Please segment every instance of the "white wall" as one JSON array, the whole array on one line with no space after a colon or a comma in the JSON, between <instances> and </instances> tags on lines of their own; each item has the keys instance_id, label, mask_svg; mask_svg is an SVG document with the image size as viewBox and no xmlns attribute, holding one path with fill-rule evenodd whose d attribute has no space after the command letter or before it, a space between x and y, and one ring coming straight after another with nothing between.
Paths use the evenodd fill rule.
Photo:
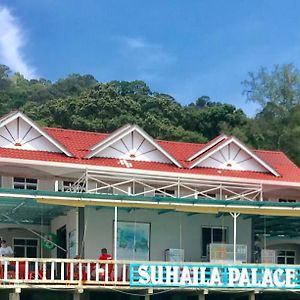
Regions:
<instances>
[{"instance_id":1,"label":"white wall","mask_svg":"<svg viewBox=\"0 0 300 300\"><path fill-rule=\"evenodd\" d=\"M55 233L56 235L56 231L60 228L64 226L66 226L66 230L67 246L69 245L69 233L74 230L76 230L77 222L77 209L75 208L69 211L68 211L66 215L60 216L56 218L51 221L51 232ZM53 250L51 254L53 256L51 257L56 257L56 253L57 254L55 250ZM69 257L69 255L66 256Z\"/></svg>"},{"instance_id":2,"label":"white wall","mask_svg":"<svg viewBox=\"0 0 300 300\"><path fill-rule=\"evenodd\" d=\"M202 226L223 226L228 228L228 237L227 242L233 243L233 219L229 216L217 218L213 215L202 214L189 216L183 213L178 213L172 212L158 215L158 211L152 210L138 210L129 212L119 209L118 221L128 221L147 222L151 223L150 246L150 260L154 261L156 260L160 261L165 259L164 254L165 249L182 247L185 251L185 261L201 261L201 238L201 231ZM97 210L94 208L86 208L85 213L87 228L85 248L85 258L98 258L101 248L106 247L110 253L113 253L113 231L114 209L105 208ZM251 254L252 250L251 245L252 235L251 230L251 219L245 220L238 218L238 235L237 244L247 244L248 248L248 260L251 261ZM180 244L180 223L181 227L182 246Z\"/></svg>"}]
</instances>

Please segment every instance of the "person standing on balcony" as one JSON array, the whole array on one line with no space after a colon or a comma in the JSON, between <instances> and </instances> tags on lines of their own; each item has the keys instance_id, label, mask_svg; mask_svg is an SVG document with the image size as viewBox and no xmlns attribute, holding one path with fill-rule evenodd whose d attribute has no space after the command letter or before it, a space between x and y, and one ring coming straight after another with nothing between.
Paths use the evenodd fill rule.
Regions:
<instances>
[{"instance_id":1,"label":"person standing on balcony","mask_svg":"<svg viewBox=\"0 0 300 300\"><path fill-rule=\"evenodd\" d=\"M14 255L14 253L11 247L9 246L7 246L7 244L5 240L1 240L0 255L2 257L13 257ZM14 270L14 266L8 262L8 270ZM3 260L2 265L4 265L4 261Z\"/></svg>"}]
</instances>

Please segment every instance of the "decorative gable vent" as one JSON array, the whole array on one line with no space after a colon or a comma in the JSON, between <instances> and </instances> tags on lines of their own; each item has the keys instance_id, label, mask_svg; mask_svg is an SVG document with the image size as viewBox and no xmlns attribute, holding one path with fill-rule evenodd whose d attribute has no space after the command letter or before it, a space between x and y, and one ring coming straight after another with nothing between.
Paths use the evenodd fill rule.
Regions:
<instances>
[{"instance_id":1,"label":"decorative gable vent","mask_svg":"<svg viewBox=\"0 0 300 300\"><path fill-rule=\"evenodd\" d=\"M22 113L20 112L14 112L0 119L0 148L6 148L26 150L33 150L64 153L68 156L72 156L70 152L63 146L51 137L44 131L41 129L31 120Z\"/></svg>"},{"instance_id":2,"label":"decorative gable vent","mask_svg":"<svg viewBox=\"0 0 300 300\"><path fill-rule=\"evenodd\" d=\"M206 151L202 153L191 163L190 168L199 167L206 167L211 168L232 170L262 172L267 173L271 173L276 176L280 176L280 174L269 165L261 159L244 145L234 137L224 137L220 142L209 147Z\"/></svg>"},{"instance_id":3,"label":"decorative gable vent","mask_svg":"<svg viewBox=\"0 0 300 300\"><path fill-rule=\"evenodd\" d=\"M153 162L168 163L172 163L180 167L182 166L178 161L153 140L146 132L136 125L127 125L119 129L114 132L105 139L96 145L91 148L92 151L88 154L86 158L98 157L115 158L125 160L142 161Z\"/></svg>"}]
</instances>

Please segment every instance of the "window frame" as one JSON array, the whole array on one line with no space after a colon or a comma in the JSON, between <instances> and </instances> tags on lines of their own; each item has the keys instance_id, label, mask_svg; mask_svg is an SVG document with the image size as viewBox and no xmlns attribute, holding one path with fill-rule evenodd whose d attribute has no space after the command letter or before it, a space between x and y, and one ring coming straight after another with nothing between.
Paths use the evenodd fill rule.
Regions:
<instances>
[{"instance_id":1,"label":"window frame","mask_svg":"<svg viewBox=\"0 0 300 300\"><path fill-rule=\"evenodd\" d=\"M24 249L24 257L26 258L28 257L27 253L28 253L27 249L28 247L33 248L35 247L36 249L36 258L39 258L40 256L40 240L38 238L26 237L12 237L12 246L14 253L15 251L15 247L23 247ZM27 245L25 241L25 243L26 244L22 245L15 244L15 240L19 240L17 239L26 241L31 240L33 240L37 242L36 246Z\"/></svg>"},{"instance_id":2,"label":"window frame","mask_svg":"<svg viewBox=\"0 0 300 300\"><path fill-rule=\"evenodd\" d=\"M15 175L12 179L12 181L13 189L28 190L38 190L39 188L39 182L38 178L22 177L15 177ZM28 186L34 186L37 188L33 189L28 189ZM16 179L21 179L25 181L23 182L17 182ZM36 182L37 183L27 182L29 180L35 180ZM16 185L22 186L25 188L17 188Z\"/></svg>"},{"instance_id":3,"label":"window frame","mask_svg":"<svg viewBox=\"0 0 300 300\"><path fill-rule=\"evenodd\" d=\"M276 249L276 264L285 265L295 265L296 263L296 250L290 249ZM289 258L293 258L294 259L294 263L293 264L287 263L287 259ZM279 263L278 260L279 257L284 258L284 263ZM293 252L294 254L293 256L289 255L287 255L287 252ZM279 252L285 252L285 255L279 255Z\"/></svg>"},{"instance_id":4,"label":"window frame","mask_svg":"<svg viewBox=\"0 0 300 300\"><path fill-rule=\"evenodd\" d=\"M228 227L226 226L208 226L204 225L206 226L201 226L201 255L203 258L207 258L208 256L208 252L207 248L209 244L214 243L213 239L214 233L213 235L213 231L217 229L221 229L222 231L222 241L220 242L215 242L218 243L225 243L226 245L228 238ZM203 229L209 229L211 230L210 235L210 243L207 243L205 248L204 250L203 235ZM223 241L223 234L225 231L225 238Z\"/></svg>"}]
</instances>

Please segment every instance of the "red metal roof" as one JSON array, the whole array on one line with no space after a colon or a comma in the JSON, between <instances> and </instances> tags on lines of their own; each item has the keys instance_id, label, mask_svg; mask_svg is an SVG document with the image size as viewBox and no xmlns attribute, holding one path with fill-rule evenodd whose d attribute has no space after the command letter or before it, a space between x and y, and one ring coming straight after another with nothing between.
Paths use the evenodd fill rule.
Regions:
<instances>
[{"instance_id":1,"label":"red metal roof","mask_svg":"<svg viewBox=\"0 0 300 300\"><path fill-rule=\"evenodd\" d=\"M223 170L212 168L197 168L189 169L188 166L189 165L188 158L205 146L205 144L201 144L167 141L157 140L157 143L184 165L183 169L171 164L160 163L154 162L130 161L133 169L160 171L176 173L198 174L210 176L227 177L248 179L265 180L296 182L300 182L300 170L284 153L276 151L270 151L252 150L256 155L267 163L278 172L281 176L277 177L271 174L266 173L245 171ZM51 152L22 150L16 149L0 148L0 157L15 158L19 159L34 160L53 162L58 162L98 166L106 166L110 167L127 168L120 163L119 159L109 158L98 158L96 157L88 159L84 158L92 146L98 143L105 138L108 134L70 130L55 128L43 128L47 133L67 148L72 153L74 157L68 157L64 154Z\"/></svg>"}]
</instances>

